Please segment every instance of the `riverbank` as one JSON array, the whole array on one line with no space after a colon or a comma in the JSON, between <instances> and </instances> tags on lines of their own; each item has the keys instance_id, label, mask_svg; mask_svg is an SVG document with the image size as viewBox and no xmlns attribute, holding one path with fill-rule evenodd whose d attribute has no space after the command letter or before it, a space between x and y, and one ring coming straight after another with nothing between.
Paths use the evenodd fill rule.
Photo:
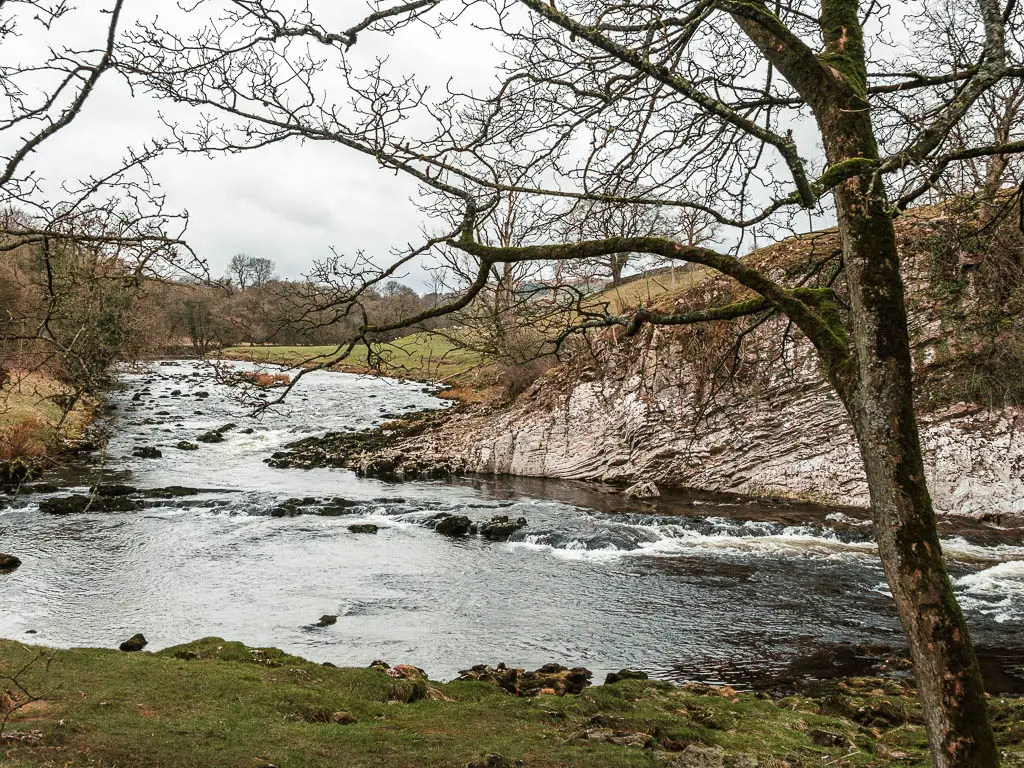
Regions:
<instances>
[{"instance_id":1,"label":"riverbank","mask_svg":"<svg viewBox=\"0 0 1024 768\"><path fill-rule=\"evenodd\" d=\"M372 352L379 357L371 364L366 346L356 346L348 357L331 366L329 370L357 374L384 375L395 378L444 385L453 393L452 398L468 402L481 400L480 394L472 391L480 384L482 359L478 353L455 346L449 339L434 333L422 332L403 337L392 342L375 344ZM289 367L312 368L339 354L338 346L239 345L219 350L216 355L225 359Z\"/></svg>"},{"instance_id":2,"label":"riverbank","mask_svg":"<svg viewBox=\"0 0 1024 768\"><path fill-rule=\"evenodd\" d=\"M28 372L12 371L0 391L0 485L17 484L53 462L66 452L80 444L93 418L95 403L80 400L69 412L65 409L67 393L61 384L43 371Z\"/></svg>"},{"instance_id":3,"label":"riverbank","mask_svg":"<svg viewBox=\"0 0 1024 768\"><path fill-rule=\"evenodd\" d=\"M0 640L0 675L9 678L21 671L17 688L9 679L0 686L15 691L0 701L9 712L0 745L5 765L17 768L44 766L232 766L298 768L325 766L479 766L487 768L577 766L807 767L824 765L928 765L924 727L909 683L877 678L853 678L838 682L834 693L816 698L798 694L778 699L762 694L739 694L730 689L633 679L587 688L577 695L514 696L490 683L469 681L445 683L423 680L410 668L339 668L314 663L270 649L254 649L212 637L152 654L93 649L53 650ZM990 701L1005 765L1024 765L1024 699L997 697ZM42 699L29 703L21 687Z\"/></svg>"}]
</instances>

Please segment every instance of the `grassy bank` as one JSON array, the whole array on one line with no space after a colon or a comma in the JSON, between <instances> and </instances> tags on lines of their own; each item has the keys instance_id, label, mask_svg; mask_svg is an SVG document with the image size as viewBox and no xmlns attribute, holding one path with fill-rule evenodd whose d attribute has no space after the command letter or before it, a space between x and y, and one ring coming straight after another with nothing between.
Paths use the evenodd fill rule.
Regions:
<instances>
[{"instance_id":1,"label":"grassy bank","mask_svg":"<svg viewBox=\"0 0 1024 768\"><path fill-rule=\"evenodd\" d=\"M518 759L528 768L563 766L717 766L926 765L925 736L918 709L902 684L870 680L848 681L845 692L822 700L794 697L777 700L733 693L730 689L682 688L665 683L630 681L586 689L578 696L516 698L485 682L460 682L426 685L390 677L382 670L326 667L269 650L211 638L153 654L91 649L48 651L7 641L0 642L0 675L9 676L36 658L19 680L29 691L50 691L43 700L12 712L0 746L1 764L15 768L42 766L219 766L299 768L318 766L420 766L515 765ZM1024 765L1024 701L996 699L992 702L1006 765ZM503 755L505 762L486 762L491 754ZM7 679L0 689L14 687Z\"/></svg>"},{"instance_id":2,"label":"grassy bank","mask_svg":"<svg viewBox=\"0 0 1024 768\"><path fill-rule=\"evenodd\" d=\"M0 390L0 464L7 466L38 463L59 453L68 442L80 439L90 417L90 409L82 403L66 414L61 404L65 389L60 383L42 372L25 373L14 371Z\"/></svg>"},{"instance_id":3,"label":"grassy bank","mask_svg":"<svg viewBox=\"0 0 1024 768\"><path fill-rule=\"evenodd\" d=\"M475 353L456 347L447 339L432 333L417 333L386 344L374 345L374 354L382 356L384 363L378 369L371 366L365 346L356 347L350 356L333 368L336 370L358 373L379 372L394 376L424 381L439 381L463 383L466 375L479 364L480 358ZM336 346L236 346L225 348L220 354L227 358L290 366L316 364L337 353Z\"/></svg>"}]
</instances>

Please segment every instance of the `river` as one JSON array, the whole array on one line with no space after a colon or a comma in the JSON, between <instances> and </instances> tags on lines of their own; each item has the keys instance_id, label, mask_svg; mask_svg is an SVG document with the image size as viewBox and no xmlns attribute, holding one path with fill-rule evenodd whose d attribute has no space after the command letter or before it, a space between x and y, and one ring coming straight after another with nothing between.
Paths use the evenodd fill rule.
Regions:
<instances>
[{"instance_id":1,"label":"river","mask_svg":"<svg viewBox=\"0 0 1024 768\"><path fill-rule=\"evenodd\" d=\"M111 393L110 439L102 456L43 478L45 486L0 502L0 549L22 558L22 568L0 579L0 636L53 646L113 646L142 631L154 649L213 635L343 665L364 665L375 659L414 664L443 680L474 664L503 662L532 668L553 661L604 672L630 666L668 678L734 682L834 643L902 644L902 638L866 522L853 513L687 496L652 505L624 501L579 484L506 479L387 483L335 469L273 469L263 460L295 438L375 425L394 412L446 405L422 384L337 373L315 373L304 377L284 404L255 417L199 362L169 361L120 375L121 387ZM966 524L944 532L944 550L977 643L996 648L1017 646L1024 623L1024 546L1018 533ZM147 498L139 511L56 515L40 512L40 502L55 495L86 492L97 483L122 483L144 491L177 485L202 490L181 498ZM498 514L527 518L527 525L505 542L443 536L426 525L438 513L464 514L479 522ZM182 451L174 445L230 423L222 442ZM376 535L348 531L355 522L379 525ZM139 446L157 446L160 458L132 456ZM323 613L339 616L333 626L313 626Z\"/></svg>"}]
</instances>

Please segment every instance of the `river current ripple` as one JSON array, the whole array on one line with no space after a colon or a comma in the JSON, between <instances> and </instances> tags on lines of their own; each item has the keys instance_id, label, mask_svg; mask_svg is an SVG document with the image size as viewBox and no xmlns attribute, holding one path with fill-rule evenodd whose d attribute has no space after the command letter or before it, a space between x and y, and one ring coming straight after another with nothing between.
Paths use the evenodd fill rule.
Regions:
<instances>
[{"instance_id":1,"label":"river current ripple","mask_svg":"<svg viewBox=\"0 0 1024 768\"><path fill-rule=\"evenodd\" d=\"M602 505L572 484L514 480L387 483L335 469L270 469L263 460L290 441L323 432L370 427L403 410L445 407L423 384L336 373L314 373L303 378L285 404L256 418L239 405L202 362L170 361L120 375L121 387L112 393L111 438L100 461L43 479L79 494L98 482L130 484L144 490L179 485L205 490L187 498L148 501L143 511L55 516L39 512L42 493L23 494L0 503L0 549L24 560L18 572L0 578L0 636L55 646L113 646L138 631L147 635L150 650L211 635L276 647L314 660L362 666L377 658L424 667L435 678L449 678L473 664L503 662L532 668L551 661L588 667L598 675L627 666L678 679L724 680L734 671L771 668L829 643L903 643L871 537L863 522L838 511L795 521L783 514L745 514L743 506L698 499L670 512L642 505ZM1014 645L1024 625L1024 543L1011 539L982 542L953 532L943 540L947 559L977 642L992 646ZM479 522L498 514L525 517L529 524L504 543L439 535L425 524L440 512L466 515ZM174 445L231 422L223 442L184 452ZM158 446L163 457L150 459L131 456L138 445ZM362 521L379 525L377 535L351 533L348 526ZM340 517L318 514L340 498L350 505ZM333 627L312 626L323 613L339 615ZM299 515L275 518L283 503Z\"/></svg>"}]
</instances>

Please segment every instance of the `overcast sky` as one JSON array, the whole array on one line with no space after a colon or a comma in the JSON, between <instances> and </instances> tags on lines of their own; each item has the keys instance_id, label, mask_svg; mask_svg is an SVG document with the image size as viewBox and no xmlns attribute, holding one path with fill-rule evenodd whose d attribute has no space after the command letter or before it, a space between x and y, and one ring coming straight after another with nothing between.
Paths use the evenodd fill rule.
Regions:
<instances>
[{"instance_id":1,"label":"overcast sky","mask_svg":"<svg viewBox=\"0 0 1024 768\"><path fill-rule=\"evenodd\" d=\"M209 262L213 275L222 275L231 256L239 252L272 259L282 277L299 278L314 260L329 255L331 247L347 255L363 249L368 255L385 255L391 247L417 241L425 219L409 200L417 191L410 179L380 170L373 160L341 147L293 142L227 157L169 156L152 163L152 170L166 193L169 208L189 211L190 221L187 238L195 251ZM168 132L157 115L161 112L185 123L196 117L191 111L132 92L115 74L105 77L78 120L45 144L33 159L32 167L52 182L110 169L127 148ZM407 67L428 82L441 86L450 77L465 89L485 90L498 57L487 35L464 28L447 30L448 38L439 40L434 33L424 28L402 30L397 37L381 42L396 67ZM100 45L106 18L97 9L111 7L111 0L80 0L72 26L77 40ZM37 26L25 26L24 36L3 54L6 61L51 42ZM166 19L172 0L127 0L126 9L134 19L149 19L159 12ZM337 20L349 26L367 13L364 3L350 1L331 5L345 7L347 18ZM405 281L419 289L428 287L424 272L407 272ZM367 61L385 49L372 50L368 39L364 56ZM458 35L458 55L451 55L453 35Z\"/></svg>"},{"instance_id":2,"label":"overcast sky","mask_svg":"<svg viewBox=\"0 0 1024 768\"><path fill-rule=\"evenodd\" d=\"M437 232L411 202L417 190L409 178L380 170L372 159L340 146L294 142L218 158L167 156L154 162L151 169L167 195L168 209L187 210L191 219L186 237L195 251L209 263L213 276L222 276L232 255L240 252L273 260L281 277L300 278L316 259L330 255L332 249L351 256L360 250L384 264L390 249L421 241L422 226ZM34 158L33 168L52 181L72 178L112 168L127 148L168 133L158 113L186 125L197 119L196 111L133 92L113 73L105 77L77 121L44 145ZM482 16L444 27L442 39L425 27L402 29L394 38L364 34L348 54L355 67L368 66L379 56L386 56L394 72L415 73L418 82L432 85L439 97L449 79L459 91L490 92L501 57L496 35L473 28L472 21L494 21ZM77 0L79 8L61 30L72 44L95 46L102 44L107 17L99 11L112 5L113 0ZM203 20L195 13L186 16L176 12L174 0L126 0L125 29L159 15L161 23L179 28L195 27ZM310 0L327 29L345 29L368 13L362 0ZM27 25L23 37L6 41L0 52L0 63L29 60L55 41L37 25ZM811 125L793 125L804 152L815 153L816 134ZM428 274L415 268L400 277L419 291L429 288ZM895 11L885 18L886 33L898 40L906 37ZM218 7L218 2L198 4L199 9ZM742 253L754 243L748 239L739 246ZM814 222L815 227L832 223L824 217ZM279 6L292 5L300 0L279 0ZM477 14L489 13L484 7L475 7Z\"/></svg>"}]
</instances>

